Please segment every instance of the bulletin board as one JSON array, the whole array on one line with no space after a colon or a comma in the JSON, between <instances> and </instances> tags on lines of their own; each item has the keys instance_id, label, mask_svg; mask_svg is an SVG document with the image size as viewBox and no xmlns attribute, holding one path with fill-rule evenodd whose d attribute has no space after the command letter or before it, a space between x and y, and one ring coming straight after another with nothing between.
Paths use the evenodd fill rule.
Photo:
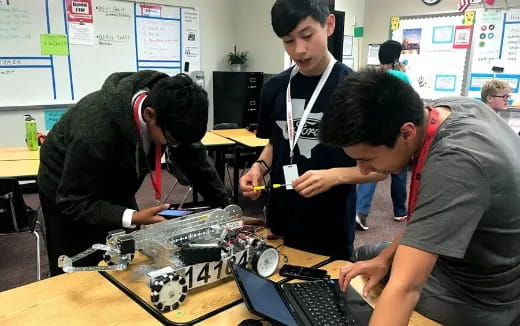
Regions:
<instances>
[{"instance_id":1,"label":"bulletin board","mask_svg":"<svg viewBox=\"0 0 520 326\"><path fill-rule=\"evenodd\" d=\"M0 0L0 88L2 92L0 107L46 105L75 103L83 96L100 88L107 76L114 72L153 69L173 75L183 71L200 70L200 40L199 13L197 9L191 8L108 0Z\"/></svg>"},{"instance_id":2,"label":"bulletin board","mask_svg":"<svg viewBox=\"0 0 520 326\"><path fill-rule=\"evenodd\" d=\"M441 97L462 95L465 90L464 86L472 34L472 26L464 25L464 16L460 13L449 14L403 17L393 17L391 21L391 38L402 43L403 47L400 61L408 60L406 71L414 88L423 99L429 100Z\"/></svg>"},{"instance_id":3,"label":"bulletin board","mask_svg":"<svg viewBox=\"0 0 520 326\"><path fill-rule=\"evenodd\" d=\"M511 9L507 10L501 9L477 9L475 19L475 36L473 40L472 49L471 63L468 75L467 95L474 98L480 99L480 93L482 84L487 81L494 78L507 81L512 88L510 105L520 106L520 95L519 91L520 77L520 9ZM493 71L493 67L498 67L503 69L503 71Z\"/></svg>"}]
</instances>

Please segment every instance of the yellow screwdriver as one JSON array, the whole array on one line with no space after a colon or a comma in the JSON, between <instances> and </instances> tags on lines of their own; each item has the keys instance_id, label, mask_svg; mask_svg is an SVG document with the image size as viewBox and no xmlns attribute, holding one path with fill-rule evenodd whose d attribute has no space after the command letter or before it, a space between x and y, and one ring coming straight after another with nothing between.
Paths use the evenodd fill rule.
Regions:
<instances>
[{"instance_id":1,"label":"yellow screwdriver","mask_svg":"<svg viewBox=\"0 0 520 326\"><path fill-rule=\"evenodd\" d=\"M253 190L256 191L267 189L265 185L260 185L262 186L253 186ZM287 185L285 184L274 184L270 185L270 188L276 189L277 188L284 187Z\"/></svg>"}]
</instances>

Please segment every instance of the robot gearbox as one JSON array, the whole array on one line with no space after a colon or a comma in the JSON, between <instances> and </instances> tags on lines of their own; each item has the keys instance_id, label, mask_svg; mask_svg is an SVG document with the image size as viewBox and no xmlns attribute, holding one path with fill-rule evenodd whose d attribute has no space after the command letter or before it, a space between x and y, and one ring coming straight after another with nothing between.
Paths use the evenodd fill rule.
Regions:
<instances>
[{"instance_id":1,"label":"robot gearbox","mask_svg":"<svg viewBox=\"0 0 520 326\"><path fill-rule=\"evenodd\" d=\"M95 244L90 248L72 257L60 256L58 264L66 273L81 271L123 270L127 268L137 250L153 262L153 269L145 273L151 290L151 301L162 313L176 309L185 299L189 290L232 276L231 268L233 264L240 264L249 267L263 277L268 277L276 271L279 260L279 252L274 248L266 244L261 236L254 232L246 231L243 226L241 209L236 205L230 205L223 209L214 209L192 214L150 225L143 229L128 234L121 230L108 233L106 244ZM103 251L106 266L73 266L74 262L99 250Z\"/></svg>"}]
</instances>

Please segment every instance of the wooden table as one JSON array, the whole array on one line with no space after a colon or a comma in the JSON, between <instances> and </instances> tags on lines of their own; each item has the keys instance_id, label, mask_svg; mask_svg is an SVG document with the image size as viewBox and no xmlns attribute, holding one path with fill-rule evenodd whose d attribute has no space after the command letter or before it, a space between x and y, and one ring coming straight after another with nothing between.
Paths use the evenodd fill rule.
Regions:
<instances>
[{"instance_id":1,"label":"wooden table","mask_svg":"<svg viewBox=\"0 0 520 326\"><path fill-rule=\"evenodd\" d=\"M215 163L215 167L224 184L225 184L225 156L226 152L230 152L235 145L235 142L229 139L213 133L211 132L207 132L201 141L208 151L214 154L213 156Z\"/></svg>"},{"instance_id":2,"label":"wooden table","mask_svg":"<svg viewBox=\"0 0 520 326\"><path fill-rule=\"evenodd\" d=\"M39 149L35 151L30 151L25 147L0 147L0 161L6 161L29 160L39 160Z\"/></svg>"},{"instance_id":3,"label":"wooden table","mask_svg":"<svg viewBox=\"0 0 520 326\"><path fill-rule=\"evenodd\" d=\"M233 145L236 143L235 142L229 139L212 132L206 132L205 136L203 137L201 141L204 146L214 146L229 145Z\"/></svg>"},{"instance_id":4,"label":"wooden table","mask_svg":"<svg viewBox=\"0 0 520 326\"><path fill-rule=\"evenodd\" d=\"M255 135L253 132L249 131L245 128L240 128L236 129L224 129L212 130L209 132L219 135L223 137L232 139L236 137Z\"/></svg>"},{"instance_id":5,"label":"wooden table","mask_svg":"<svg viewBox=\"0 0 520 326\"><path fill-rule=\"evenodd\" d=\"M218 312L227 306L231 306L240 303L241 297L240 293L235 283L231 277L211 284L190 290L187 295L185 300L178 309L161 315L169 321L175 323L183 323L200 320L203 320L209 316ZM142 256L136 257L126 271L112 271L108 273L116 281L125 288L122 290L128 290L136 296L136 300L147 305L147 309L151 308L156 311L154 314L162 314L151 305L150 296L150 290L147 284L146 277L141 273L137 271L137 267L133 262L146 263L148 258ZM329 257L309 253L285 246L280 246L278 249L281 253L287 255L290 264L306 266L313 266L326 261ZM284 279L276 272L270 279L277 281ZM281 240L268 242L275 247L281 244ZM284 264L283 256L280 256L279 268ZM228 325L237 325L229 323Z\"/></svg>"},{"instance_id":6,"label":"wooden table","mask_svg":"<svg viewBox=\"0 0 520 326\"><path fill-rule=\"evenodd\" d=\"M265 139L257 138L254 133L244 128L239 129L231 129L211 130L211 132L220 136L225 137L232 140L237 144L235 147L235 163L237 162L241 152L245 150L249 150L260 151L268 144L269 140ZM238 204L239 180L239 170L236 163L235 165L233 177L233 201Z\"/></svg>"},{"instance_id":7,"label":"wooden table","mask_svg":"<svg viewBox=\"0 0 520 326\"><path fill-rule=\"evenodd\" d=\"M64 274L0 293L0 325L82 325L161 325L158 321L122 292L115 287L97 272L81 272L70 274Z\"/></svg>"},{"instance_id":8,"label":"wooden table","mask_svg":"<svg viewBox=\"0 0 520 326\"><path fill-rule=\"evenodd\" d=\"M196 325L211 326L218 326L237 325L241 321L249 318L256 319L260 319L260 317L250 313L244 303L242 303L229 309L203 321ZM409 323L410 326L438 326L439 324L431 320L416 312L413 312ZM332 278L339 278L339 271L342 266L349 263L345 261L335 261L321 267L319 267L328 271ZM365 300L374 308L382 290L382 286L378 286L373 290L371 291L369 297ZM361 293L366 281L358 276L351 281L351 284L355 290ZM265 323L263 325L269 325L271 324Z\"/></svg>"},{"instance_id":9,"label":"wooden table","mask_svg":"<svg viewBox=\"0 0 520 326\"><path fill-rule=\"evenodd\" d=\"M0 160L0 177L15 177L18 179L35 179L38 173L39 165L39 160L26 160L4 161Z\"/></svg>"},{"instance_id":10,"label":"wooden table","mask_svg":"<svg viewBox=\"0 0 520 326\"><path fill-rule=\"evenodd\" d=\"M0 147L0 177L14 177L20 180L35 179L38 173L39 165L39 157L40 153L39 150L35 151L30 151L25 147Z\"/></svg>"}]
</instances>

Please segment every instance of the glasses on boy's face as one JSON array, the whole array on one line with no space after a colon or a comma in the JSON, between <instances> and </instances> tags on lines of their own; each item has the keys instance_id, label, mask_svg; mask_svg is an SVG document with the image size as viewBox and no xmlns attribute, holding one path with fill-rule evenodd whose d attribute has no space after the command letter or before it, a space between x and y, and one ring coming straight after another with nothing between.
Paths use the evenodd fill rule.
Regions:
<instances>
[{"instance_id":1,"label":"glasses on boy's face","mask_svg":"<svg viewBox=\"0 0 520 326\"><path fill-rule=\"evenodd\" d=\"M491 97L501 98L506 101L508 101L511 97L511 95L496 95Z\"/></svg>"}]
</instances>

